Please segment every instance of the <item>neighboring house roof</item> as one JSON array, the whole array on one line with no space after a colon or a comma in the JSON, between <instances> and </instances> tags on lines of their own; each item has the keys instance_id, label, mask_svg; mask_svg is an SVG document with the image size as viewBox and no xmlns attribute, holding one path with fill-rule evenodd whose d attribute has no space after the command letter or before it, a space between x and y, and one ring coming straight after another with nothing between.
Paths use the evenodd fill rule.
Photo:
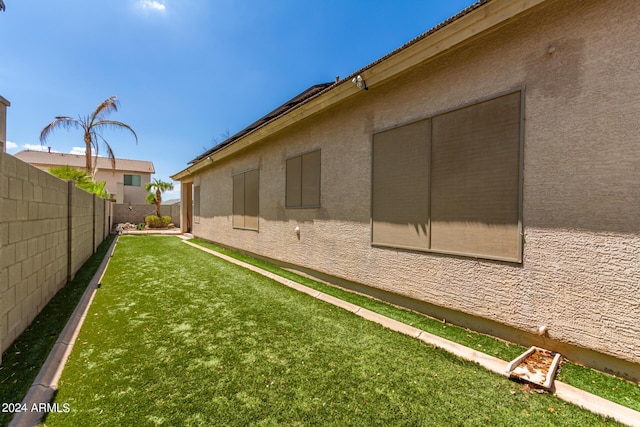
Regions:
<instances>
[{"instance_id":1,"label":"neighboring house roof","mask_svg":"<svg viewBox=\"0 0 640 427\"><path fill-rule=\"evenodd\" d=\"M406 43L393 51L342 79L335 82L313 86L241 131L189 162L190 166L170 178L177 180L188 179L190 175L227 155L243 149L267 135L278 131L296 122L319 112L361 91L350 81L361 74L369 88L445 51L483 32L499 25L503 22L547 0L480 0L462 11Z\"/></svg>"},{"instance_id":2,"label":"neighboring house roof","mask_svg":"<svg viewBox=\"0 0 640 427\"><path fill-rule=\"evenodd\" d=\"M84 168L86 164L86 159L85 155L80 155L60 153L25 150L17 153L13 156L27 163L44 165L59 166L67 165L79 168ZM155 174L154 164L150 161L133 160L116 158L116 170L123 171L130 171ZM111 161L105 157L97 157L97 165L99 170L108 170L112 169Z\"/></svg>"}]
</instances>

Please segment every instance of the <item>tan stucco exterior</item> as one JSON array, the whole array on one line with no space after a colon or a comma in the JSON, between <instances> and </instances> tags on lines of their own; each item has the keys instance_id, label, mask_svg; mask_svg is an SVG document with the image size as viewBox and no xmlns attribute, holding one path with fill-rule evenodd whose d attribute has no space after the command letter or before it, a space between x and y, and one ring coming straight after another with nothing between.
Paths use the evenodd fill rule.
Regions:
<instances>
[{"instance_id":1,"label":"tan stucco exterior","mask_svg":"<svg viewBox=\"0 0 640 427\"><path fill-rule=\"evenodd\" d=\"M532 2L495 0L463 17L460 23L492 21L490 26L479 32L460 27L465 36L446 50L425 54L435 42L427 37L410 48L421 48L425 59L415 59L403 70L390 73L384 61L362 72L370 90L362 92L347 82L279 120L173 177L200 187L199 216L193 219L193 235L302 268L338 282L342 280L423 304L424 311L457 319L459 323L527 344L532 343L559 350L572 359L634 378L640 378L640 147L640 46L638 39L640 4L634 0L597 0ZM372 134L515 89L524 92L523 173L522 187L523 262L504 262L378 247L371 245L371 152ZM288 157L321 148L321 207L317 209L285 209L285 162ZM232 228L232 175L252 168L260 168L259 232ZM497 19L490 11L517 4L521 7ZM548 336L535 335L540 326L547 326ZM329 101L340 94L339 102Z\"/></svg>"},{"instance_id":2,"label":"tan stucco exterior","mask_svg":"<svg viewBox=\"0 0 640 427\"><path fill-rule=\"evenodd\" d=\"M144 186L151 181L151 172L147 171L133 170L126 170L116 169L116 171L106 170L98 170L96 174L96 181L100 182L105 181L105 187L110 194L112 198L114 198L118 204L144 204L147 193ZM124 185L124 175L140 175L140 186L134 186Z\"/></svg>"}]
</instances>

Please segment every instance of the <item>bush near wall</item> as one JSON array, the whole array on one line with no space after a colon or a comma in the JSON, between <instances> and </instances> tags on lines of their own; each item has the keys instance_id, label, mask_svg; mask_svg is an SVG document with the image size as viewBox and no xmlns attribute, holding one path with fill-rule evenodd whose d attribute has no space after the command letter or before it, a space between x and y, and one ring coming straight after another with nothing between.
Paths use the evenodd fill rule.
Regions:
<instances>
[{"instance_id":1,"label":"bush near wall","mask_svg":"<svg viewBox=\"0 0 640 427\"><path fill-rule=\"evenodd\" d=\"M113 224L126 223L136 224L145 223L145 218L151 215L155 215L155 211L154 207L148 204L132 204L124 203L122 204L113 204L113 212L112 214ZM172 221L176 227L180 227L180 204L161 205L161 216L170 216Z\"/></svg>"},{"instance_id":2,"label":"bush near wall","mask_svg":"<svg viewBox=\"0 0 640 427\"><path fill-rule=\"evenodd\" d=\"M164 228L168 227L171 222L171 217L169 216L165 216L159 217L154 215L150 215L145 217L145 221L148 227L151 228Z\"/></svg>"}]
</instances>

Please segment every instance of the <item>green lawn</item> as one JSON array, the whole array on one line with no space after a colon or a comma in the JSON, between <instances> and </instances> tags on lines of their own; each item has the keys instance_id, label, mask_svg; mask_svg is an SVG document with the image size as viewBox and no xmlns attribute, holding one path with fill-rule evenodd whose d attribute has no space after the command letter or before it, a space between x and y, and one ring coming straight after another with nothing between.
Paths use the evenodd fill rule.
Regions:
<instances>
[{"instance_id":1,"label":"green lawn","mask_svg":"<svg viewBox=\"0 0 640 427\"><path fill-rule=\"evenodd\" d=\"M436 425L451 426L612 425L616 424L546 394L529 393L524 387L407 336L397 333L183 244L178 238L153 236L122 236L61 378L55 402L72 408L69 413L50 413L45 422L46 426L259 425Z\"/></svg>"},{"instance_id":2,"label":"green lawn","mask_svg":"<svg viewBox=\"0 0 640 427\"><path fill-rule=\"evenodd\" d=\"M208 242L192 238L191 242L216 251L271 272L322 292L328 294L428 332L501 359L505 361L511 361L527 349L524 347L453 325L444 323L438 320L361 295L319 282L271 264L234 251L223 248ZM556 379L591 393L640 412L640 388L638 384L597 371L565 360L557 374Z\"/></svg>"}]
</instances>

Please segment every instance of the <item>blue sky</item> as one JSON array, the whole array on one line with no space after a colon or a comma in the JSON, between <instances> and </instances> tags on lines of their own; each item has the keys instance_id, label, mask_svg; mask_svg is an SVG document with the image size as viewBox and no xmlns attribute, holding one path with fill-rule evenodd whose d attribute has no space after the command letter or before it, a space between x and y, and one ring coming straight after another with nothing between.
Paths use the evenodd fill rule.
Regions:
<instances>
[{"instance_id":1,"label":"blue sky","mask_svg":"<svg viewBox=\"0 0 640 427\"><path fill-rule=\"evenodd\" d=\"M88 114L102 101L112 95L119 96L120 110L108 117L129 124L139 136L138 145L129 132L106 131L104 135L118 157L153 161L156 171L155 177L169 182L169 176L185 168L190 160L223 139L225 133L233 134L310 86L351 74L472 4L476 0L308 0L130 0L108 1L66 0L5 0L6 12L0 12L0 95L11 102L7 117L7 151L12 154L26 148L40 149L39 132L58 115L78 116ZM58 130L46 143L52 150L66 153L82 151L82 132ZM179 197L177 189L164 198Z\"/></svg>"}]
</instances>

